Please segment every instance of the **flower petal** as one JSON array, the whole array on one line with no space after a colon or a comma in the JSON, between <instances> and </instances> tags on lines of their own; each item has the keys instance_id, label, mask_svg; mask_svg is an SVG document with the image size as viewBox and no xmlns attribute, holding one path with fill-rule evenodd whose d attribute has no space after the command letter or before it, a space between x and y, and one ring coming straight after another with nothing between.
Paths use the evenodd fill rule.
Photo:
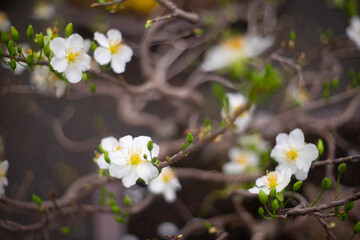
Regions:
<instances>
[{"instance_id":1,"label":"flower petal","mask_svg":"<svg viewBox=\"0 0 360 240\"><path fill-rule=\"evenodd\" d=\"M87 54L83 52L82 52L77 59L76 64L78 68L82 71L86 71L90 69L91 65L90 67L91 61L91 57Z\"/></svg>"},{"instance_id":2,"label":"flower petal","mask_svg":"<svg viewBox=\"0 0 360 240\"><path fill-rule=\"evenodd\" d=\"M164 181L163 182L160 176L156 178L155 178L152 180L150 182L148 186L149 191L155 194L159 194L164 192L166 187L166 185Z\"/></svg>"},{"instance_id":3,"label":"flower petal","mask_svg":"<svg viewBox=\"0 0 360 240\"><path fill-rule=\"evenodd\" d=\"M94 57L97 62L101 65L104 65L109 63L112 57L110 52L109 49L102 47L98 47L94 52Z\"/></svg>"},{"instance_id":4,"label":"flower petal","mask_svg":"<svg viewBox=\"0 0 360 240\"><path fill-rule=\"evenodd\" d=\"M79 50L83 50L84 48L84 41L82 37L79 34L75 33L76 34L72 34L69 38L66 39L66 49L70 49L73 48Z\"/></svg>"},{"instance_id":5,"label":"flower petal","mask_svg":"<svg viewBox=\"0 0 360 240\"><path fill-rule=\"evenodd\" d=\"M132 148L133 142L133 137L129 135L127 135L119 139L119 141L121 149L122 149L126 150L125 154L126 152L127 154L128 148Z\"/></svg>"},{"instance_id":6,"label":"flower petal","mask_svg":"<svg viewBox=\"0 0 360 240\"><path fill-rule=\"evenodd\" d=\"M104 34L97 32L95 32L94 35L94 40L97 41L100 46L108 49L109 47L109 40Z\"/></svg>"},{"instance_id":7,"label":"flower petal","mask_svg":"<svg viewBox=\"0 0 360 240\"><path fill-rule=\"evenodd\" d=\"M67 78L69 82L73 83L77 83L77 82L81 81L82 77L82 72L79 68L74 65L69 64L65 72L66 78Z\"/></svg>"},{"instance_id":8,"label":"flower petal","mask_svg":"<svg viewBox=\"0 0 360 240\"><path fill-rule=\"evenodd\" d=\"M135 170L137 172L138 176L144 180L146 184L148 184L150 180L157 176L159 174L158 169L149 162L145 162L145 163L138 165Z\"/></svg>"},{"instance_id":9,"label":"flower petal","mask_svg":"<svg viewBox=\"0 0 360 240\"><path fill-rule=\"evenodd\" d=\"M62 58L54 56L51 60L50 63L51 65L54 69L55 70L61 73L66 71L65 70L67 69L68 65L68 60L67 62L66 58Z\"/></svg>"},{"instance_id":10,"label":"flower petal","mask_svg":"<svg viewBox=\"0 0 360 240\"><path fill-rule=\"evenodd\" d=\"M122 179L123 185L126 187L130 187L135 184L137 180L139 177L137 173L135 171L131 170L129 174Z\"/></svg>"},{"instance_id":11,"label":"flower petal","mask_svg":"<svg viewBox=\"0 0 360 240\"><path fill-rule=\"evenodd\" d=\"M114 29L110 29L107 33L108 39L111 41L116 41L120 42L122 40L122 36L119 30Z\"/></svg>"},{"instance_id":12,"label":"flower petal","mask_svg":"<svg viewBox=\"0 0 360 240\"><path fill-rule=\"evenodd\" d=\"M66 46L66 42L64 38L58 37L57 37L52 40L51 40L49 44L50 48L53 52L56 57L64 57L65 55Z\"/></svg>"},{"instance_id":13,"label":"flower petal","mask_svg":"<svg viewBox=\"0 0 360 240\"><path fill-rule=\"evenodd\" d=\"M97 161L97 164L99 168L104 169L108 169L110 166L110 164L106 162L104 155L105 154L101 154Z\"/></svg>"},{"instance_id":14,"label":"flower petal","mask_svg":"<svg viewBox=\"0 0 360 240\"><path fill-rule=\"evenodd\" d=\"M164 193L164 197L166 201L166 202L170 203L174 202L174 201L176 198L176 194L174 190L170 188L167 188Z\"/></svg>"},{"instance_id":15,"label":"flower petal","mask_svg":"<svg viewBox=\"0 0 360 240\"><path fill-rule=\"evenodd\" d=\"M305 140L303 132L298 128L297 128L290 132L289 137L289 142L292 146L301 147L304 145Z\"/></svg>"},{"instance_id":16,"label":"flower petal","mask_svg":"<svg viewBox=\"0 0 360 240\"><path fill-rule=\"evenodd\" d=\"M117 144L119 144L119 143L116 138L112 137L106 137L101 140L101 144L102 148L106 151L113 151L113 147Z\"/></svg>"},{"instance_id":17,"label":"flower petal","mask_svg":"<svg viewBox=\"0 0 360 240\"><path fill-rule=\"evenodd\" d=\"M109 152L109 157L112 163L114 163L118 165L125 165L127 164L127 160L126 157L122 151L117 151L115 152Z\"/></svg>"},{"instance_id":18,"label":"flower petal","mask_svg":"<svg viewBox=\"0 0 360 240\"><path fill-rule=\"evenodd\" d=\"M318 156L319 155L317 147L313 144L307 144L300 148L299 151L299 155L303 158L305 158L309 160L310 161L314 161Z\"/></svg>"},{"instance_id":19,"label":"flower petal","mask_svg":"<svg viewBox=\"0 0 360 240\"><path fill-rule=\"evenodd\" d=\"M111 66L114 72L119 74L124 72L125 70L126 63L120 54L115 54L117 55L112 55Z\"/></svg>"},{"instance_id":20,"label":"flower petal","mask_svg":"<svg viewBox=\"0 0 360 240\"><path fill-rule=\"evenodd\" d=\"M119 55L121 55L121 57L125 62L129 62L131 59L133 55L133 51L129 46L125 45L123 45L121 49L121 51Z\"/></svg>"},{"instance_id":21,"label":"flower petal","mask_svg":"<svg viewBox=\"0 0 360 240\"><path fill-rule=\"evenodd\" d=\"M308 171L303 171L299 169L298 169L295 174L295 177L299 180L304 180L306 179L308 175Z\"/></svg>"},{"instance_id":22,"label":"flower petal","mask_svg":"<svg viewBox=\"0 0 360 240\"><path fill-rule=\"evenodd\" d=\"M109 168L109 172L112 177L121 178L123 178L129 175L131 171L131 166L129 165L123 165L111 164L111 166Z\"/></svg>"},{"instance_id":23,"label":"flower petal","mask_svg":"<svg viewBox=\"0 0 360 240\"><path fill-rule=\"evenodd\" d=\"M276 144L287 144L288 142L288 135L284 133L281 133L277 135L276 138Z\"/></svg>"}]
</instances>

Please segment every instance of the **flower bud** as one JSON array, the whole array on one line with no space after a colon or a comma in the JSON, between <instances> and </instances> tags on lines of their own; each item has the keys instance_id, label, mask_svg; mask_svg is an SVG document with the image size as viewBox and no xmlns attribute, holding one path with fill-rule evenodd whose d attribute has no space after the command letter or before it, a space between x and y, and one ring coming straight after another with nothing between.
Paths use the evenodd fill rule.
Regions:
<instances>
[{"instance_id":1,"label":"flower bud","mask_svg":"<svg viewBox=\"0 0 360 240\"><path fill-rule=\"evenodd\" d=\"M331 186L331 182L329 178L325 177L322 181L322 189L324 190L328 190Z\"/></svg>"},{"instance_id":2,"label":"flower bud","mask_svg":"<svg viewBox=\"0 0 360 240\"><path fill-rule=\"evenodd\" d=\"M343 174L346 170L347 169L347 165L345 163L341 163L338 167L338 172L340 175Z\"/></svg>"},{"instance_id":3,"label":"flower bud","mask_svg":"<svg viewBox=\"0 0 360 240\"><path fill-rule=\"evenodd\" d=\"M27 29L26 34L30 41L31 39L31 42L34 38L34 30L32 25L29 25Z\"/></svg>"},{"instance_id":4,"label":"flower bud","mask_svg":"<svg viewBox=\"0 0 360 240\"><path fill-rule=\"evenodd\" d=\"M262 204L266 204L268 201L268 197L263 190L260 190L259 195L259 199Z\"/></svg>"},{"instance_id":5,"label":"flower bud","mask_svg":"<svg viewBox=\"0 0 360 240\"><path fill-rule=\"evenodd\" d=\"M46 57L49 57L51 52L49 45L49 43L47 43L44 48L44 53Z\"/></svg>"},{"instance_id":6,"label":"flower bud","mask_svg":"<svg viewBox=\"0 0 360 240\"><path fill-rule=\"evenodd\" d=\"M29 66L33 65L33 62L34 58L33 54L29 54L26 58L26 62Z\"/></svg>"},{"instance_id":7,"label":"flower bud","mask_svg":"<svg viewBox=\"0 0 360 240\"><path fill-rule=\"evenodd\" d=\"M151 151L152 151L153 147L153 142L154 141L150 140L147 145L148 150Z\"/></svg>"},{"instance_id":8,"label":"flower bud","mask_svg":"<svg viewBox=\"0 0 360 240\"><path fill-rule=\"evenodd\" d=\"M259 215L263 216L264 214L264 209L261 207L259 207L258 212Z\"/></svg>"},{"instance_id":9,"label":"flower bud","mask_svg":"<svg viewBox=\"0 0 360 240\"><path fill-rule=\"evenodd\" d=\"M13 40L18 43L19 41L19 33L15 27L11 26L10 30L10 34Z\"/></svg>"},{"instance_id":10,"label":"flower bud","mask_svg":"<svg viewBox=\"0 0 360 240\"><path fill-rule=\"evenodd\" d=\"M17 47L17 51L20 55L22 53L22 49L21 45L18 45Z\"/></svg>"},{"instance_id":11,"label":"flower bud","mask_svg":"<svg viewBox=\"0 0 360 240\"><path fill-rule=\"evenodd\" d=\"M111 162L110 158L109 157L109 152L106 151L104 154L104 158L107 163L110 164Z\"/></svg>"},{"instance_id":12,"label":"flower bud","mask_svg":"<svg viewBox=\"0 0 360 240\"><path fill-rule=\"evenodd\" d=\"M15 71L17 64L16 66L16 61L13 59L10 63L10 67L13 72Z\"/></svg>"},{"instance_id":13,"label":"flower bud","mask_svg":"<svg viewBox=\"0 0 360 240\"><path fill-rule=\"evenodd\" d=\"M336 212L340 210L340 206L335 206L334 209Z\"/></svg>"},{"instance_id":14,"label":"flower bud","mask_svg":"<svg viewBox=\"0 0 360 240\"><path fill-rule=\"evenodd\" d=\"M353 230L355 235L356 234L359 232L360 232L360 221L358 221L354 226Z\"/></svg>"},{"instance_id":15,"label":"flower bud","mask_svg":"<svg viewBox=\"0 0 360 240\"><path fill-rule=\"evenodd\" d=\"M344 209L347 214L354 206L354 202L353 201L351 202L347 202L349 203L345 204Z\"/></svg>"},{"instance_id":16,"label":"flower bud","mask_svg":"<svg viewBox=\"0 0 360 240\"><path fill-rule=\"evenodd\" d=\"M277 212L277 211L279 208L278 200L276 199L274 199L271 203L271 204L273 211Z\"/></svg>"},{"instance_id":17,"label":"flower bud","mask_svg":"<svg viewBox=\"0 0 360 240\"><path fill-rule=\"evenodd\" d=\"M42 206L42 199L34 193L33 192L32 197L33 202L37 204L39 208L40 207Z\"/></svg>"},{"instance_id":18,"label":"flower bud","mask_svg":"<svg viewBox=\"0 0 360 240\"><path fill-rule=\"evenodd\" d=\"M303 181L297 181L293 186L293 191L298 191L301 187L303 183Z\"/></svg>"},{"instance_id":19,"label":"flower bud","mask_svg":"<svg viewBox=\"0 0 360 240\"><path fill-rule=\"evenodd\" d=\"M73 32L73 25L74 24L70 23L66 26L65 31L65 35L67 39Z\"/></svg>"},{"instance_id":20,"label":"flower bud","mask_svg":"<svg viewBox=\"0 0 360 240\"><path fill-rule=\"evenodd\" d=\"M324 151L324 145L322 139L319 139L317 145L317 147L319 154L320 157L323 153Z\"/></svg>"},{"instance_id":21,"label":"flower bud","mask_svg":"<svg viewBox=\"0 0 360 240\"><path fill-rule=\"evenodd\" d=\"M1 41L5 44L7 44L9 41L9 37L7 33L3 30L1 32Z\"/></svg>"},{"instance_id":22,"label":"flower bud","mask_svg":"<svg viewBox=\"0 0 360 240\"><path fill-rule=\"evenodd\" d=\"M44 46L44 39L43 34L41 31L38 35L37 33L37 43L40 48L43 48Z\"/></svg>"},{"instance_id":23,"label":"flower bud","mask_svg":"<svg viewBox=\"0 0 360 240\"><path fill-rule=\"evenodd\" d=\"M276 188L272 188L270 191L269 195L271 199L275 198L276 194Z\"/></svg>"},{"instance_id":24,"label":"flower bud","mask_svg":"<svg viewBox=\"0 0 360 240\"><path fill-rule=\"evenodd\" d=\"M190 146L193 142L193 135L189 132L187 136L187 141Z\"/></svg>"},{"instance_id":25,"label":"flower bud","mask_svg":"<svg viewBox=\"0 0 360 240\"><path fill-rule=\"evenodd\" d=\"M95 42L93 41L91 41L91 51L94 52L96 50L97 46Z\"/></svg>"}]
</instances>

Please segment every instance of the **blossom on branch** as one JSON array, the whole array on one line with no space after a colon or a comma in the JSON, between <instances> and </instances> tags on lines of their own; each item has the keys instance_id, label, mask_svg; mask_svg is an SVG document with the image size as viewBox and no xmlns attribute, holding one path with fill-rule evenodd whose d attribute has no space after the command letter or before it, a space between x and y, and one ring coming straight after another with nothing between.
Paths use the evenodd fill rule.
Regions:
<instances>
[{"instance_id":1,"label":"blossom on branch","mask_svg":"<svg viewBox=\"0 0 360 240\"><path fill-rule=\"evenodd\" d=\"M181 186L179 180L176 176L175 172L169 167L164 167L159 175L159 176L151 180L148 186L148 188L151 193L158 194L163 194L164 198L165 198L166 202L170 203L174 201L176 198L176 191L181 189Z\"/></svg>"},{"instance_id":2,"label":"blossom on branch","mask_svg":"<svg viewBox=\"0 0 360 240\"><path fill-rule=\"evenodd\" d=\"M31 74L30 77L30 81L32 85L33 86L41 92L55 92L56 97L60 97L63 96L66 90L67 86L66 82L60 79L59 79L57 75L50 71L48 67L37 65L39 66L35 66L34 70Z\"/></svg>"},{"instance_id":3,"label":"blossom on branch","mask_svg":"<svg viewBox=\"0 0 360 240\"><path fill-rule=\"evenodd\" d=\"M291 172L289 169L285 169L281 171L275 171L267 172L267 174L257 179L255 183L256 186L250 189L249 190L250 193L258 194L262 189L265 193L265 194L269 195L271 189L275 188L277 192L281 192L289 183L291 179Z\"/></svg>"},{"instance_id":4,"label":"blossom on branch","mask_svg":"<svg viewBox=\"0 0 360 240\"><path fill-rule=\"evenodd\" d=\"M133 53L132 49L126 45L122 41L122 37L121 32L115 29L111 29L107 32L107 36L101 33L95 31L94 38L100 46L95 49L94 53L94 57L97 62L101 65L107 64L111 61L111 67L115 73L122 73L125 71L125 67L126 63L130 61L132 57Z\"/></svg>"},{"instance_id":5,"label":"blossom on branch","mask_svg":"<svg viewBox=\"0 0 360 240\"><path fill-rule=\"evenodd\" d=\"M9 31L11 26L11 23L6 13L2 11L0 11L0 30Z\"/></svg>"},{"instance_id":6,"label":"blossom on branch","mask_svg":"<svg viewBox=\"0 0 360 240\"><path fill-rule=\"evenodd\" d=\"M350 25L351 26L347 27L346 32L347 37L353 41L354 41L358 48L360 49L360 18L356 16L351 19Z\"/></svg>"},{"instance_id":7,"label":"blossom on branch","mask_svg":"<svg viewBox=\"0 0 360 240\"><path fill-rule=\"evenodd\" d=\"M54 55L50 62L51 66L57 71L61 73L65 73L66 78L72 83L78 83L82 78L82 73L85 71L90 69L90 65L91 59L89 55L85 53L84 46L84 41L82 37L78 34L73 34L68 38L66 39L59 37L54 38L50 43L50 49L53 51Z\"/></svg>"},{"instance_id":8,"label":"blossom on branch","mask_svg":"<svg viewBox=\"0 0 360 240\"><path fill-rule=\"evenodd\" d=\"M232 147L228 152L228 157L229 157L231 161L224 164L222 168L222 171L227 174L240 174L251 168L256 167L258 164L260 159L259 159L258 155L257 155L251 151L242 149L237 147Z\"/></svg>"},{"instance_id":9,"label":"blossom on branch","mask_svg":"<svg viewBox=\"0 0 360 240\"><path fill-rule=\"evenodd\" d=\"M314 144L306 144L305 141L303 132L298 128L291 131L289 135L282 133L278 134L276 138L276 144L271 153L271 157L275 159L279 164L276 168L276 170L281 171L285 169L291 169L291 174L295 174L295 177L299 180L305 180L307 177L309 169L311 165L312 161L316 160L319 154L317 149Z\"/></svg>"},{"instance_id":10,"label":"blossom on branch","mask_svg":"<svg viewBox=\"0 0 360 240\"><path fill-rule=\"evenodd\" d=\"M224 41L210 49L207 53L204 61L201 66L203 71L214 71L222 69L230 66L237 61L241 61L258 56L270 47L274 43L273 38L267 37L263 37L252 35L246 35L244 36L238 36L232 37Z\"/></svg>"},{"instance_id":11,"label":"blossom on branch","mask_svg":"<svg viewBox=\"0 0 360 240\"><path fill-rule=\"evenodd\" d=\"M5 192L4 187L8 185L8 181L6 177L6 175L8 168L9 164L7 160L3 160L5 161L0 162L0 198Z\"/></svg>"},{"instance_id":12,"label":"blossom on branch","mask_svg":"<svg viewBox=\"0 0 360 240\"><path fill-rule=\"evenodd\" d=\"M226 102L224 107L221 112L221 114L222 118L227 120L234 117L235 114L247 105L248 101L246 97L243 95L239 93L227 93L226 96ZM234 122L235 127L237 132L243 132L247 126L248 126L251 121L254 108L253 107L249 110L244 111L239 115L237 116Z\"/></svg>"}]
</instances>

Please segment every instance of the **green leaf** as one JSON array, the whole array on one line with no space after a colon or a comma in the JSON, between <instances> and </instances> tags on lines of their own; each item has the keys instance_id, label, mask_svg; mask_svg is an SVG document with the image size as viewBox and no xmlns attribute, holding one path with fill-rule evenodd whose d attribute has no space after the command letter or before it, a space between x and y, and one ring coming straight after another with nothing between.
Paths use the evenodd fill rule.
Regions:
<instances>
[{"instance_id":1,"label":"green leaf","mask_svg":"<svg viewBox=\"0 0 360 240\"><path fill-rule=\"evenodd\" d=\"M128 207L130 207L132 203L132 202L131 198L127 195L125 195L123 199L124 204Z\"/></svg>"},{"instance_id":2,"label":"green leaf","mask_svg":"<svg viewBox=\"0 0 360 240\"><path fill-rule=\"evenodd\" d=\"M42 199L34 193L33 192L32 197L33 202L37 204L39 208L40 207L42 206Z\"/></svg>"},{"instance_id":3,"label":"green leaf","mask_svg":"<svg viewBox=\"0 0 360 240\"><path fill-rule=\"evenodd\" d=\"M289 39L293 41L297 40L296 39L296 34L294 30L291 30L289 35Z\"/></svg>"}]
</instances>

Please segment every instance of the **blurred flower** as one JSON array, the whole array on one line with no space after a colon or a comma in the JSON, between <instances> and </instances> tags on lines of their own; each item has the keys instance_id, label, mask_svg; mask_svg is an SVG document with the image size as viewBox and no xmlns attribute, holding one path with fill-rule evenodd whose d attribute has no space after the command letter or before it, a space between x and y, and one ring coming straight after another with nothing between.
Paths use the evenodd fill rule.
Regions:
<instances>
[{"instance_id":1,"label":"blurred flower","mask_svg":"<svg viewBox=\"0 0 360 240\"><path fill-rule=\"evenodd\" d=\"M230 162L225 163L222 168L222 171L227 174L240 174L244 172L248 169L252 167L256 167L258 164L260 159L257 155L250 151L242 149L238 147L232 147L228 152L228 157L230 158Z\"/></svg>"},{"instance_id":2,"label":"blurred flower","mask_svg":"<svg viewBox=\"0 0 360 240\"><path fill-rule=\"evenodd\" d=\"M101 65L107 64L111 61L111 66L114 72L121 73L125 71L125 67L126 63L130 61L133 54L133 50L122 42L122 35L118 30L114 29L110 29L107 33L107 37L103 34L95 31L94 38L100 46L95 49L94 53L94 57L97 62Z\"/></svg>"},{"instance_id":3,"label":"blurred flower","mask_svg":"<svg viewBox=\"0 0 360 240\"><path fill-rule=\"evenodd\" d=\"M6 177L7 169L8 171L9 164L7 160L3 160L5 161L0 162L0 198L5 192L5 191L4 187L8 185L8 181Z\"/></svg>"},{"instance_id":4,"label":"blurred flower","mask_svg":"<svg viewBox=\"0 0 360 240\"><path fill-rule=\"evenodd\" d=\"M257 152L262 153L268 151L270 147L270 143L262 138L260 134L256 133L252 134L246 135L241 135L238 140L238 144L245 148L249 149L254 150Z\"/></svg>"},{"instance_id":5,"label":"blurred flower","mask_svg":"<svg viewBox=\"0 0 360 240\"><path fill-rule=\"evenodd\" d=\"M282 133L278 134L276 138L276 144L271 153L271 157L275 159L279 164L276 168L277 171L281 171L285 169L291 169L291 174L295 174L295 177L299 180L304 180L307 178L308 172L312 162L318 157L318 150L314 144L305 144L304 133L298 128L291 131L289 135Z\"/></svg>"},{"instance_id":6,"label":"blurred flower","mask_svg":"<svg viewBox=\"0 0 360 240\"><path fill-rule=\"evenodd\" d=\"M360 49L360 18L356 16L351 19L350 26L347 27L346 32L347 37L353 41L354 41L358 48Z\"/></svg>"},{"instance_id":7,"label":"blurred flower","mask_svg":"<svg viewBox=\"0 0 360 240\"><path fill-rule=\"evenodd\" d=\"M176 191L181 189L181 186L179 181L174 171L169 167L164 167L158 177L155 178L151 180L148 186L148 188L151 193L158 194L163 194L164 198L165 198L166 202L170 203L174 201L176 198Z\"/></svg>"},{"instance_id":8,"label":"blurred flower","mask_svg":"<svg viewBox=\"0 0 360 240\"><path fill-rule=\"evenodd\" d=\"M274 188L276 189L276 192L281 192L289 183L291 179L291 172L289 169L285 169L281 171L275 171L267 172L267 174L257 179L255 183L256 186L250 189L249 190L250 193L258 194L262 189L267 195L269 194L271 189Z\"/></svg>"},{"instance_id":9,"label":"blurred flower","mask_svg":"<svg viewBox=\"0 0 360 240\"><path fill-rule=\"evenodd\" d=\"M146 155L149 159L152 157L157 157L159 153L159 146L154 143L153 148L151 152L148 150L147 145L151 138L146 136L133 137L129 135L121 138L120 137L119 144L120 151L118 153L118 148L112 155L109 151L109 157L111 162L109 167L109 171L110 175L117 178L121 178L123 183L125 187L129 187L135 184L138 178L142 178L147 185L150 180L158 175L158 171L156 167L149 161L145 157Z\"/></svg>"},{"instance_id":10,"label":"blurred flower","mask_svg":"<svg viewBox=\"0 0 360 240\"><path fill-rule=\"evenodd\" d=\"M245 96L239 93L227 93L226 96L228 100L228 106L226 102L224 109L222 109L221 114L222 118L224 119L228 119L233 117L237 112L238 111L244 107L245 107L248 101ZM240 132L244 131L251 121L252 117L253 110L253 106L250 110L245 111L238 116L237 117L234 123L236 127L236 132Z\"/></svg>"},{"instance_id":11,"label":"blurred flower","mask_svg":"<svg viewBox=\"0 0 360 240\"><path fill-rule=\"evenodd\" d=\"M35 66L34 70L31 74L30 79L31 84L37 89L42 92L51 92L55 91L56 97L60 97L63 96L66 90L67 86L66 82L60 79L52 72L51 72L47 66L43 66L37 65L39 66Z\"/></svg>"},{"instance_id":12,"label":"blurred flower","mask_svg":"<svg viewBox=\"0 0 360 240\"><path fill-rule=\"evenodd\" d=\"M158 235L165 239L170 239L164 236L167 236L165 235L172 236L177 234L179 230L178 226L171 222L163 222L157 227L157 231Z\"/></svg>"},{"instance_id":13,"label":"blurred flower","mask_svg":"<svg viewBox=\"0 0 360 240\"><path fill-rule=\"evenodd\" d=\"M234 62L241 61L257 56L261 54L273 44L273 38L267 37L263 37L251 35L246 35L244 36L236 36L224 41L210 49L205 56L205 59L201 66L203 71L213 71L221 69L228 67L234 63Z\"/></svg>"},{"instance_id":14,"label":"blurred flower","mask_svg":"<svg viewBox=\"0 0 360 240\"><path fill-rule=\"evenodd\" d=\"M1 11L0 12L0 30L9 31L11 26L11 23L9 19L8 18L7 14Z\"/></svg>"},{"instance_id":15,"label":"blurred flower","mask_svg":"<svg viewBox=\"0 0 360 240\"><path fill-rule=\"evenodd\" d=\"M309 99L307 90L304 88L299 88L298 86L294 86L289 89L289 94L291 98L295 101L295 103L301 106L305 104Z\"/></svg>"},{"instance_id":16,"label":"blurred flower","mask_svg":"<svg viewBox=\"0 0 360 240\"><path fill-rule=\"evenodd\" d=\"M91 59L89 55L84 52L84 41L82 37L78 34L73 34L68 38L66 39L59 37L54 38L50 43L50 47L54 54L54 57L52 58L50 63L55 70L61 73L64 72L67 79L72 83L76 83L80 81L82 77L82 72L90 69L90 65Z\"/></svg>"},{"instance_id":17,"label":"blurred flower","mask_svg":"<svg viewBox=\"0 0 360 240\"><path fill-rule=\"evenodd\" d=\"M49 20L50 19L55 15L56 11L55 6L49 3L50 2L40 1L35 5L33 14L34 18L39 19Z\"/></svg>"}]
</instances>

